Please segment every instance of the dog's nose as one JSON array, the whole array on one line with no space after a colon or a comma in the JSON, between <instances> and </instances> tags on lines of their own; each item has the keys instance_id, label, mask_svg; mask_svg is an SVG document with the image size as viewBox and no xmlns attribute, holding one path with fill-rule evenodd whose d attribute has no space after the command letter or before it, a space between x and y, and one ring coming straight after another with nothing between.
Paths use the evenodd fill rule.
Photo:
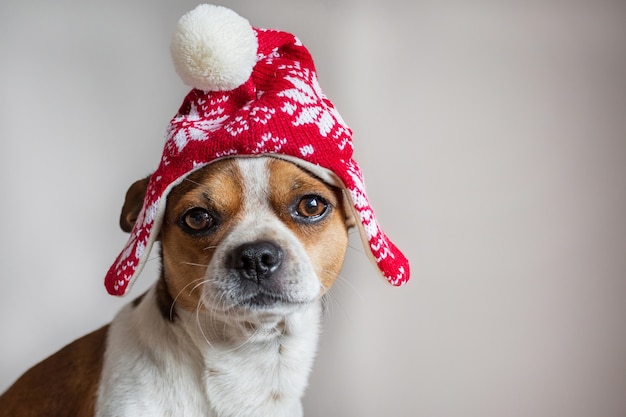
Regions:
<instances>
[{"instance_id":1,"label":"dog's nose","mask_svg":"<svg viewBox=\"0 0 626 417\"><path fill-rule=\"evenodd\" d=\"M258 282L261 280L269 278L279 267L282 261L283 255L282 249L273 243L266 241L258 241L242 245L235 249L233 251L229 257L230 266L238 271L241 277Z\"/></svg>"}]
</instances>

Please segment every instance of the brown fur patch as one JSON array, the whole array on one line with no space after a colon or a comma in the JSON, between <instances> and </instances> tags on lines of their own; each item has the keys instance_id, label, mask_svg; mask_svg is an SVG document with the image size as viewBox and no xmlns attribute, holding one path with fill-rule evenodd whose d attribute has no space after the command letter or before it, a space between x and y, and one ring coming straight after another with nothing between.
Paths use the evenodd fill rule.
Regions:
<instances>
[{"instance_id":1,"label":"brown fur patch","mask_svg":"<svg viewBox=\"0 0 626 417\"><path fill-rule=\"evenodd\" d=\"M205 276L205 272L216 247L236 220L242 206L243 186L238 167L232 158L213 163L194 173L172 190L167 199L165 218L161 231L163 270L163 279L172 298L176 300L176 304L193 312L198 306L201 293L200 287ZM214 214L220 225L215 231L204 236L191 236L183 231L180 226L181 217L189 210L196 207L203 208Z\"/></svg>"},{"instance_id":2,"label":"brown fur patch","mask_svg":"<svg viewBox=\"0 0 626 417\"><path fill-rule=\"evenodd\" d=\"M0 417L54 416L59 417L88 417L93 416L98 385L101 373L108 329L108 325L75 341L33 367L20 377L0 398Z\"/></svg>"},{"instance_id":3,"label":"brown fur patch","mask_svg":"<svg viewBox=\"0 0 626 417\"><path fill-rule=\"evenodd\" d=\"M342 266L347 245L347 227L345 221L347 217L343 204L344 200L340 189L327 184L323 182L313 175L294 164L277 159L272 159L268 165L270 173L270 198L273 209L279 217L302 242L314 266L325 293L330 288L336 279ZM321 221L313 223L304 223L296 221L291 217L290 212L292 206L300 197L313 194L323 197L329 204L331 212Z\"/></svg>"}]
</instances>

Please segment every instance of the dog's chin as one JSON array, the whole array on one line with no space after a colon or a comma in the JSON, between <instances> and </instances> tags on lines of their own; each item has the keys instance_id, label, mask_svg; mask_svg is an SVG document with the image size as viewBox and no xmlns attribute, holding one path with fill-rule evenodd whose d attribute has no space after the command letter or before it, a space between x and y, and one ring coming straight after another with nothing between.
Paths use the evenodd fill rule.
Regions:
<instances>
[{"instance_id":1,"label":"dog's chin","mask_svg":"<svg viewBox=\"0 0 626 417\"><path fill-rule=\"evenodd\" d=\"M257 313L266 313L280 315L285 315L299 310L315 302L317 299L316 297L306 298L296 298L287 294L279 294L262 291L259 291L255 294L251 294L234 298L229 305L225 305L226 309L228 313L238 313L246 316L253 315Z\"/></svg>"},{"instance_id":2,"label":"dog's chin","mask_svg":"<svg viewBox=\"0 0 626 417\"><path fill-rule=\"evenodd\" d=\"M248 316L256 314L267 314L286 315L304 308L314 303L319 300L320 296L319 292L315 294L299 291L274 291L261 287L253 288L237 286L225 290L207 289L203 302L204 306L214 313L219 312L231 317L235 315Z\"/></svg>"},{"instance_id":3,"label":"dog's chin","mask_svg":"<svg viewBox=\"0 0 626 417\"><path fill-rule=\"evenodd\" d=\"M242 309L250 311L270 311L274 310L279 311L287 311L300 308L309 304L315 301L315 298L309 299L298 299L298 300L283 294L276 294L259 291L258 293L251 296L244 297L236 304Z\"/></svg>"}]
</instances>

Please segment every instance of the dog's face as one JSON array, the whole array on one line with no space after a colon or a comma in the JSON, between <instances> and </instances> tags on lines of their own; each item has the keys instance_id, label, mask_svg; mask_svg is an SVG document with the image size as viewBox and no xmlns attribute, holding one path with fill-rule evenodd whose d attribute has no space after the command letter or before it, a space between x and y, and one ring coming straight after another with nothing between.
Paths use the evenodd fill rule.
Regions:
<instances>
[{"instance_id":1,"label":"dog's face","mask_svg":"<svg viewBox=\"0 0 626 417\"><path fill-rule=\"evenodd\" d=\"M241 312L286 312L319 299L331 286L339 274L347 246L347 216L341 191L289 162L271 157L225 159L211 164L193 173L169 193L160 237L162 254L164 285L177 305L191 311L202 308L228 316ZM134 218L127 211L126 217L131 224Z\"/></svg>"}]
</instances>

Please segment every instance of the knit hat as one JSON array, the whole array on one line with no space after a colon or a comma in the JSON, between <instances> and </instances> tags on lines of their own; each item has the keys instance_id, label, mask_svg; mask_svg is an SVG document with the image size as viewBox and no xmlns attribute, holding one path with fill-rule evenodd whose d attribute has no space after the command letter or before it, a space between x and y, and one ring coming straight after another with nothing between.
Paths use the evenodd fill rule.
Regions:
<instances>
[{"instance_id":1,"label":"knit hat","mask_svg":"<svg viewBox=\"0 0 626 417\"><path fill-rule=\"evenodd\" d=\"M125 295L148 259L151 247L156 240L163 220L167 194L190 173L221 158L266 155L286 159L341 187L352 210L366 250L388 282L396 286L406 283L409 278L409 262L381 230L367 198L361 170L353 159L352 132L320 88L312 57L296 36L281 31L253 28L248 21L227 8L203 4L181 17L173 37L171 51L176 70L183 81L193 88L168 126L162 158L156 171L151 175L143 205L126 244L105 277L105 285L110 295Z\"/></svg>"}]
</instances>

